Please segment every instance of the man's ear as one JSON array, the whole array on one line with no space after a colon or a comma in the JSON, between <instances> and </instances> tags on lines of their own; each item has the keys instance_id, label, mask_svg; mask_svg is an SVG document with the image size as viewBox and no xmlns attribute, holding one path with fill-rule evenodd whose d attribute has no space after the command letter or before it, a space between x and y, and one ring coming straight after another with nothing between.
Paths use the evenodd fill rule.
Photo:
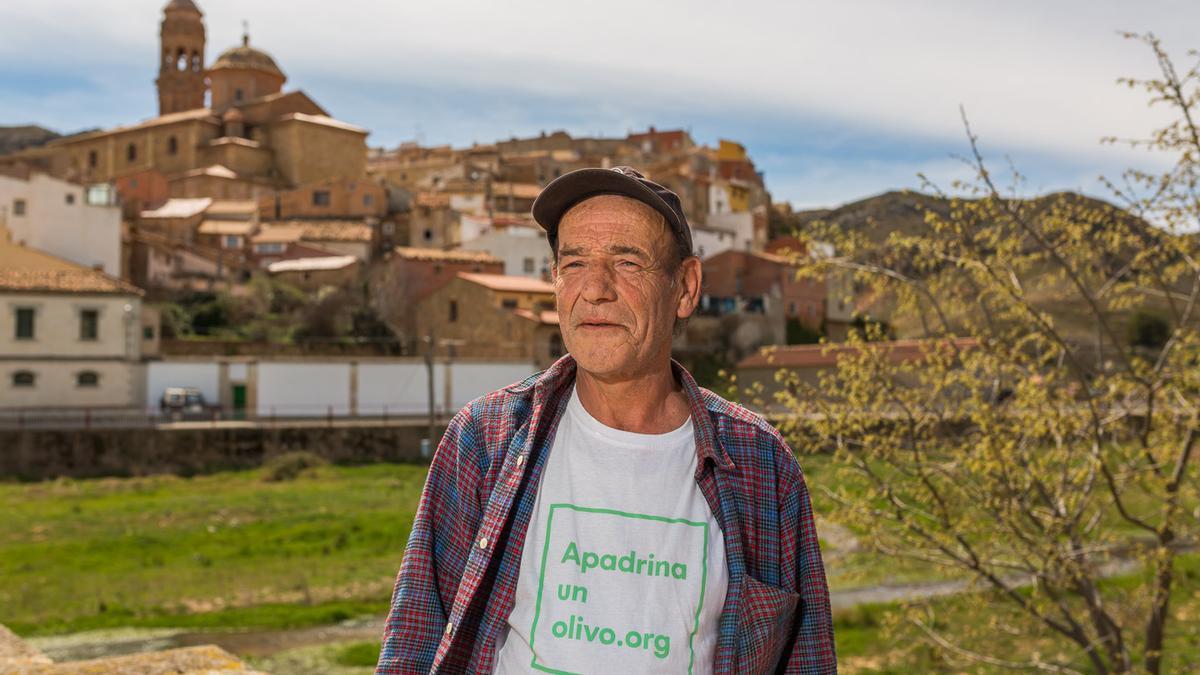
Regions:
<instances>
[{"instance_id":1,"label":"man's ear","mask_svg":"<svg viewBox=\"0 0 1200 675\"><path fill-rule=\"evenodd\" d=\"M698 305L702 286L702 265L698 256L690 256L681 262L678 273L681 284L681 295L676 314L678 318L683 319L690 317Z\"/></svg>"}]
</instances>

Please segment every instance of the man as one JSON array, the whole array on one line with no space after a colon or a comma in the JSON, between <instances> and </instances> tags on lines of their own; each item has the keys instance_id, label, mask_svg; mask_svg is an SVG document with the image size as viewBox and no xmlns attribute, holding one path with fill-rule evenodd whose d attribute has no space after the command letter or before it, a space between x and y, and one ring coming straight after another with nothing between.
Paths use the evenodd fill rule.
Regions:
<instances>
[{"instance_id":1,"label":"man","mask_svg":"<svg viewBox=\"0 0 1200 675\"><path fill-rule=\"evenodd\" d=\"M453 418L434 456L395 588L377 673L588 672L622 667L624 672L758 673L767 672L828 673L836 670L827 586L805 483L796 459L777 431L758 416L697 386L690 374L670 358L673 331L696 309L702 269L677 195L628 168L575 170L547 185L533 206L534 219L546 230L554 256L553 278L563 340L570 353L544 372L470 403Z\"/></svg>"}]
</instances>

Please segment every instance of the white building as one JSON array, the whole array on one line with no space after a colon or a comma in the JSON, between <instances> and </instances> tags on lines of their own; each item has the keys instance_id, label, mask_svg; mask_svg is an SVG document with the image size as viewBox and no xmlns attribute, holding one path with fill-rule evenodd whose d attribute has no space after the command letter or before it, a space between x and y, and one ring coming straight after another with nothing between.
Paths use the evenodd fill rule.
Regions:
<instances>
[{"instance_id":1,"label":"white building","mask_svg":"<svg viewBox=\"0 0 1200 675\"><path fill-rule=\"evenodd\" d=\"M463 244L461 248L465 250L486 252L504 261L504 275L521 276L540 279L548 278L552 261L552 254L544 232L540 227L510 226L502 228L490 230Z\"/></svg>"},{"instance_id":2,"label":"white building","mask_svg":"<svg viewBox=\"0 0 1200 675\"><path fill-rule=\"evenodd\" d=\"M34 248L87 267L99 269L113 276L121 275L121 208L115 204L115 190L104 184L88 187L35 172L26 178L0 175L0 239Z\"/></svg>"},{"instance_id":3,"label":"white building","mask_svg":"<svg viewBox=\"0 0 1200 675\"><path fill-rule=\"evenodd\" d=\"M141 362L143 342L150 344L158 339L153 326L142 326L141 290L117 278L25 247L0 242L0 409L129 408L141 409L144 398L144 374Z\"/></svg>"}]
</instances>

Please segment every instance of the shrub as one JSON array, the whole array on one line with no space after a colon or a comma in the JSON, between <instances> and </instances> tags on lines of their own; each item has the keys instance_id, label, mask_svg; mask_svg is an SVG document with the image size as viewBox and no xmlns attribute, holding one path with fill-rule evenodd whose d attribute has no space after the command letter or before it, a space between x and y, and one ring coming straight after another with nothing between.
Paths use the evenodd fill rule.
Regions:
<instances>
[{"instance_id":1,"label":"shrub","mask_svg":"<svg viewBox=\"0 0 1200 675\"><path fill-rule=\"evenodd\" d=\"M271 458L263 466L263 480L270 482L290 481L298 477L306 470L328 464L325 459L309 451L293 451L281 454Z\"/></svg>"}]
</instances>

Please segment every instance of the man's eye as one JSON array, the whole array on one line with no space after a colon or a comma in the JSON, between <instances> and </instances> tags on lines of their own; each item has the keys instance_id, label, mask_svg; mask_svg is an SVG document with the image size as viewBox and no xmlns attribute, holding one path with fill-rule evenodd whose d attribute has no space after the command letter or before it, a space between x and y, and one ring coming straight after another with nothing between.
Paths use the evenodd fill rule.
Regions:
<instances>
[{"instance_id":1,"label":"man's eye","mask_svg":"<svg viewBox=\"0 0 1200 675\"><path fill-rule=\"evenodd\" d=\"M582 267L582 263L578 261L573 261L564 264L563 267L564 269L577 268Z\"/></svg>"},{"instance_id":2,"label":"man's eye","mask_svg":"<svg viewBox=\"0 0 1200 675\"><path fill-rule=\"evenodd\" d=\"M628 269L635 269L641 266L637 262L630 260L623 260L618 263L618 266Z\"/></svg>"}]
</instances>

